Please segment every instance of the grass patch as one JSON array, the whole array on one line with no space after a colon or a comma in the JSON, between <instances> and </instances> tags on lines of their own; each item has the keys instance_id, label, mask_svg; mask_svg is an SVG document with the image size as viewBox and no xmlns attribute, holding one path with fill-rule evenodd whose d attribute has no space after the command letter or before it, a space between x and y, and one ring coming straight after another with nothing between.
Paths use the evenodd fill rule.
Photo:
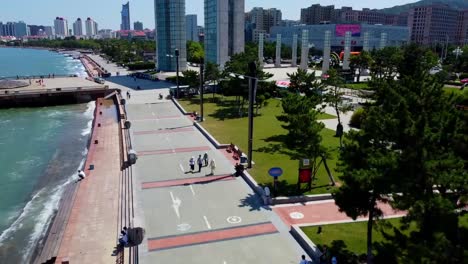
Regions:
<instances>
[{"instance_id":1,"label":"grass patch","mask_svg":"<svg viewBox=\"0 0 468 264\"><path fill-rule=\"evenodd\" d=\"M367 82L362 82L360 83L353 83L345 84L345 87L350 89L359 90L366 90L370 89Z\"/></svg>"},{"instance_id":2,"label":"grass patch","mask_svg":"<svg viewBox=\"0 0 468 264\"><path fill-rule=\"evenodd\" d=\"M297 194L296 186L297 182L299 161L292 159L281 146L287 131L281 127L281 123L275 118L282 113L281 101L277 99L270 99L267 106L260 109L259 115L254 118L254 125L253 160L255 164L250 172L259 184L263 184L272 185L273 179L268 174L268 170L272 167L281 167L285 173L280 177L280 191L282 195L293 195ZM242 151L247 152L248 115L246 102L242 118L238 118L238 108L234 97L225 97L217 96L213 100L211 95L207 95L204 107L205 120L202 125L221 143L233 143L240 147ZM329 147L330 151L330 159L326 160L335 180L339 180L335 172L339 143L339 139L334 137L335 132L331 130L325 129L322 132L324 146ZM331 191L329 184L329 179L325 169L322 164L319 170L317 179L314 182L313 189L306 194L327 193ZM179 101L186 111L192 112L195 111L200 112L199 101L198 96L191 99L182 99ZM322 114L319 119L329 119L336 117L326 114Z\"/></svg>"},{"instance_id":3,"label":"grass patch","mask_svg":"<svg viewBox=\"0 0 468 264\"><path fill-rule=\"evenodd\" d=\"M462 90L459 88L447 86L444 87L444 92L448 93L463 94L464 92L464 90Z\"/></svg>"},{"instance_id":4,"label":"grass patch","mask_svg":"<svg viewBox=\"0 0 468 264\"><path fill-rule=\"evenodd\" d=\"M358 222L339 224L322 225L322 230L321 234L317 234L318 226L306 227L301 228L308 237L320 248L325 245L330 249L340 250L340 252L346 250L359 255L367 253L367 221ZM382 242L386 241L382 233L383 230L390 235L394 235L393 227L399 228L403 225L400 222L401 218L395 218L391 219L378 220L374 225L373 234L372 233L374 243ZM468 228L468 214L465 214L459 217L459 228ZM417 230L416 224L412 222L408 230L401 231L407 235L411 232Z\"/></svg>"}]
</instances>

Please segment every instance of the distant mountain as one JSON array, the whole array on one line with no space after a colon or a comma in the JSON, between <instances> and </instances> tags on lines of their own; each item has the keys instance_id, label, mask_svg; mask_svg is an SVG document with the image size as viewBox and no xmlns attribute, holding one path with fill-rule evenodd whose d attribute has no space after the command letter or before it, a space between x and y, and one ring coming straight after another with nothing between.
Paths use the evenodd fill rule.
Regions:
<instances>
[{"instance_id":1,"label":"distant mountain","mask_svg":"<svg viewBox=\"0 0 468 264\"><path fill-rule=\"evenodd\" d=\"M396 6L389 8L381 9L382 12L390 14L399 14L404 12L408 12L411 8L418 6L430 5L435 3L439 3L446 4L455 9L461 10L468 9L468 0L422 0L417 2L404 5Z\"/></svg>"}]
</instances>

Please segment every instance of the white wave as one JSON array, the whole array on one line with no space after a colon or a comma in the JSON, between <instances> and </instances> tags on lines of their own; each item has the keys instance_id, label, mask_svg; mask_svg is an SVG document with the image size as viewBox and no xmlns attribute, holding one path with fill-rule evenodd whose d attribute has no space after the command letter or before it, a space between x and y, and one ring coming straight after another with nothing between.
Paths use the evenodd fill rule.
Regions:
<instances>
[{"instance_id":1,"label":"white wave","mask_svg":"<svg viewBox=\"0 0 468 264\"><path fill-rule=\"evenodd\" d=\"M84 113L84 115L86 118L90 118L90 119L87 124L87 128L83 129L81 134L82 136L86 136L90 134L92 130L92 126L94 115L94 111L96 106L94 101L92 101L87 104L87 109Z\"/></svg>"},{"instance_id":2,"label":"white wave","mask_svg":"<svg viewBox=\"0 0 468 264\"><path fill-rule=\"evenodd\" d=\"M34 226L30 235L27 246L24 247L22 251L22 259L23 263L28 262L35 247L40 239L45 236L54 214L58 210L60 199L66 186L74 181L76 173L74 172L67 177L66 177L64 182L50 190L46 186L34 194L30 201L23 208L21 213L11 225L0 234L0 246L2 246L5 241L13 236L17 230L21 229L29 221L34 221ZM82 168L85 162L84 157L75 171Z\"/></svg>"}]
</instances>

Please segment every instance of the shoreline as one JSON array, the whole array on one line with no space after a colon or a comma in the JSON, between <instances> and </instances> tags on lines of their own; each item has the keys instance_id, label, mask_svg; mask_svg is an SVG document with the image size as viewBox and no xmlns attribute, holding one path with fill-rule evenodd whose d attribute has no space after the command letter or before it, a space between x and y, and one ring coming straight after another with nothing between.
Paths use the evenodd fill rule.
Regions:
<instances>
[{"instance_id":1,"label":"shoreline","mask_svg":"<svg viewBox=\"0 0 468 264\"><path fill-rule=\"evenodd\" d=\"M42 238L40 238L38 242L34 248L30 259L31 263L42 263L40 258L46 257L42 255L49 252L44 252L48 243L52 245L55 241L57 239L61 240L63 237L63 232L58 238L52 237L51 229L55 225L60 225L66 227L70 215L71 209L65 217L65 221L60 223L61 219L57 219L58 215L65 210L72 207L75 199L76 192L81 182L77 182L73 180L65 186L60 198L60 201L57 209L54 213L49 224L45 230L44 234ZM86 146L87 152L83 159L82 168L83 171L87 171L87 175L89 175L89 170L86 169L86 165L88 165L92 156L92 151L94 151L94 148L92 148L92 139L95 134L96 126L96 118L97 114L100 109L100 105L98 103L95 99L95 105L92 122L90 134L89 133ZM68 197L69 199L62 200Z\"/></svg>"}]
</instances>

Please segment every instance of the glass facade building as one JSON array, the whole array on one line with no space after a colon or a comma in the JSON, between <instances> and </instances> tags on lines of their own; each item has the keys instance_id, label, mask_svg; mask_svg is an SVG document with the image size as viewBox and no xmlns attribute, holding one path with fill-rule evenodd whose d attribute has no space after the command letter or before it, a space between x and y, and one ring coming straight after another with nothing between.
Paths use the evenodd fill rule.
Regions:
<instances>
[{"instance_id":1,"label":"glass facade building","mask_svg":"<svg viewBox=\"0 0 468 264\"><path fill-rule=\"evenodd\" d=\"M130 17L130 9L129 2L127 2L127 4L122 5L121 18L121 30L131 30Z\"/></svg>"},{"instance_id":2,"label":"glass facade building","mask_svg":"<svg viewBox=\"0 0 468 264\"><path fill-rule=\"evenodd\" d=\"M184 71L187 67L186 34L185 5L185 0L155 0L156 35L157 57L157 63L156 68L162 71L176 71L176 61L175 50L179 49L179 71Z\"/></svg>"},{"instance_id":3,"label":"glass facade building","mask_svg":"<svg viewBox=\"0 0 468 264\"><path fill-rule=\"evenodd\" d=\"M204 10L205 18L205 33L204 37L205 49L205 61L209 61L217 64L223 67L225 63L229 60L229 56L244 51L245 39L244 31L245 25L245 17L244 8L245 4L244 0L205 0Z\"/></svg>"},{"instance_id":4,"label":"glass facade building","mask_svg":"<svg viewBox=\"0 0 468 264\"><path fill-rule=\"evenodd\" d=\"M316 49L323 50L326 31L331 31L331 51L340 51L344 49L344 43L345 39L344 34L341 34L342 29L350 26L351 25L329 24L323 24L321 25L303 25L288 27L281 26L272 28L269 41L274 43L277 34L281 34L283 43L287 45L291 46L293 41L293 35L297 34L301 40L302 30L308 30L309 34L309 44ZM369 38L369 49L379 49L381 45L381 41L382 33L386 33L386 46L401 46L410 42L410 31L408 27L402 26L377 25L361 24L353 24L352 27L357 30L352 36L351 41L352 50L360 51L363 47L364 41L364 35L367 31Z\"/></svg>"}]
</instances>

